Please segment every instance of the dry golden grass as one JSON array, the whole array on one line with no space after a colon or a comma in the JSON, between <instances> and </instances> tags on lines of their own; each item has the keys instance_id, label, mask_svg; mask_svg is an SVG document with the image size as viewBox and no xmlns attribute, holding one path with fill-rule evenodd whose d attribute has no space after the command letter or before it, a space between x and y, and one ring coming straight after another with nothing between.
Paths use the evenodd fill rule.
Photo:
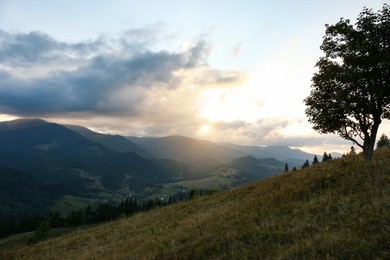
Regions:
<instances>
[{"instance_id":1,"label":"dry golden grass","mask_svg":"<svg viewBox=\"0 0 390 260\"><path fill-rule=\"evenodd\" d=\"M0 258L9 259L262 259L266 258L287 259L359 259L390 258L390 150L383 149L376 152L373 162L366 162L359 156L345 158L318 165L296 172L281 175L237 189L151 211L91 228L75 231L69 234L31 246L22 246L0 254Z\"/></svg>"}]
</instances>

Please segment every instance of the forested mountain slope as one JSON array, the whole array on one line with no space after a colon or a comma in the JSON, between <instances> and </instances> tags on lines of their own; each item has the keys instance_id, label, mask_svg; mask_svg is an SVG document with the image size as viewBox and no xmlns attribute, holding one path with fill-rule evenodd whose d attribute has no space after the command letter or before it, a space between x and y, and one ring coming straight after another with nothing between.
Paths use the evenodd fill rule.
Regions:
<instances>
[{"instance_id":1,"label":"forested mountain slope","mask_svg":"<svg viewBox=\"0 0 390 260\"><path fill-rule=\"evenodd\" d=\"M386 259L390 257L390 149L382 149L376 152L373 161L366 161L359 155L334 160L309 167L299 171L283 174L239 188L143 213L106 224L82 230L38 244L32 247L22 247L3 253L2 257L16 259L43 259L47 258L64 259L173 259L177 258L190 259L243 259L247 258L318 259L334 258L341 259L357 258L368 259Z\"/></svg>"}]
</instances>

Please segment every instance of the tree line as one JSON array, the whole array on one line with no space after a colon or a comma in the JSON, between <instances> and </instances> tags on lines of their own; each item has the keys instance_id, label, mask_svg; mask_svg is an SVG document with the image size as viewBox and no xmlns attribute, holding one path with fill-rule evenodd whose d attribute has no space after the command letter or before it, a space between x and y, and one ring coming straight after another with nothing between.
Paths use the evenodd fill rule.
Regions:
<instances>
[{"instance_id":1,"label":"tree line","mask_svg":"<svg viewBox=\"0 0 390 260\"><path fill-rule=\"evenodd\" d=\"M189 192L183 191L177 194L170 196L168 200L155 198L156 199L150 199L139 203L135 198L129 198L124 200L118 204L110 203L99 203L97 206L93 207L89 204L84 210L76 211L72 211L68 216L64 217L57 211L52 211L46 216L35 215L35 216L24 218L17 222L11 219L0 220L0 238L8 236L12 234L35 231L35 235L32 240L33 243L46 237L46 233L52 228L73 227L101 223L106 222L121 218L130 216L137 213L151 210L151 209L170 205L185 200L191 200L201 196L209 195L215 192L214 190L197 190L191 189Z\"/></svg>"},{"instance_id":2,"label":"tree line","mask_svg":"<svg viewBox=\"0 0 390 260\"><path fill-rule=\"evenodd\" d=\"M386 134L382 134L379 139L377 143L377 149L385 148L386 147L390 147L390 140ZM322 157L322 162L326 162L332 160L334 159L330 153L329 154L325 151ZM343 153L343 157L349 155L356 155L356 151L354 147L352 145L350 151L347 155ZM318 158L315 154L311 165L315 165L319 163L321 163L320 162ZM301 167L301 169L306 168L310 166L310 163L308 159L307 159ZM285 173L289 171L289 167L288 163L286 163L284 169ZM297 171L296 167L292 167L292 171Z\"/></svg>"},{"instance_id":3,"label":"tree line","mask_svg":"<svg viewBox=\"0 0 390 260\"><path fill-rule=\"evenodd\" d=\"M333 159L331 154L329 153L324 152L322 159L322 163L323 162L329 161ZM314 155L313 162L312 160L312 165L314 165L320 163L319 159L318 159L317 155ZM306 168L310 166L310 163L308 159L307 159L301 167L301 169ZM285 172L289 172L289 167L288 163L286 163L284 169ZM292 171L297 171L297 168L294 166L292 169Z\"/></svg>"}]
</instances>

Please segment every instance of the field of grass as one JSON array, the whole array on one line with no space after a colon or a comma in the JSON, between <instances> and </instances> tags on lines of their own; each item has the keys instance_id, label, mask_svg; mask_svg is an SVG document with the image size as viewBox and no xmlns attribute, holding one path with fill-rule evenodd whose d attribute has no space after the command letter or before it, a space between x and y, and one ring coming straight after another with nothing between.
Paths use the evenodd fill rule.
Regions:
<instances>
[{"instance_id":1,"label":"field of grass","mask_svg":"<svg viewBox=\"0 0 390 260\"><path fill-rule=\"evenodd\" d=\"M0 259L268 259L390 259L390 150L377 151L372 162L364 161L360 155L339 159L309 167L300 171L283 174L239 188L154 210L83 230L77 230L59 237L42 242L33 246L22 246L0 253Z\"/></svg>"},{"instance_id":2,"label":"field of grass","mask_svg":"<svg viewBox=\"0 0 390 260\"><path fill-rule=\"evenodd\" d=\"M240 181L239 174L237 169L225 167L217 170L207 177L199 179L183 181L178 182L171 184L166 184L167 187L176 186L176 185L184 187L188 189L195 189L222 190L228 187L233 187L236 182Z\"/></svg>"},{"instance_id":3,"label":"field of grass","mask_svg":"<svg viewBox=\"0 0 390 260\"><path fill-rule=\"evenodd\" d=\"M188 192L193 189L194 190L202 190L221 191L236 186L245 179L240 176L239 170L233 168L227 167L223 167L213 172L208 176L202 178L196 179L178 181L174 182L164 183L159 184L159 187L149 193L152 195L147 196L146 200L150 199L161 198L167 199L171 196L176 195L181 192Z\"/></svg>"},{"instance_id":4,"label":"field of grass","mask_svg":"<svg viewBox=\"0 0 390 260\"><path fill-rule=\"evenodd\" d=\"M65 195L54 204L51 208L52 211L56 211L60 212L62 216L68 216L73 210L76 211L84 210L88 205L93 204L96 200L79 197L69 195Z\"/></svg>"},{"instance_id":5,"label":"field of grass","mask_svg":"<svg viewBox=\"0 0 390 260\"><path fill-rule=\"evenodd\" d=\"M0 252L12 248L16 245L26 245L28 242L33 236L33 233L35 232L24 232L26 233L22 233L16 234L0 239Z\"/></svg>"},{"instance_id":6,"label":"field of grass","mask_svg":"<svg viewBox=\"0 0 390 260\"><path fill-rule=\"evenodd\" d=\"M34 237L34 233L32 230L31 232L27 232L23 233L15 234L2 239L0 239L0 252L2 252L10 249L16 246L26 245L30 243L28 242ZM49 238L55 238L77 230L79 230L94 226L95 225L88 225L90 226L78 227L58 228L50 230Z\"/></svg>"}]
</instances>

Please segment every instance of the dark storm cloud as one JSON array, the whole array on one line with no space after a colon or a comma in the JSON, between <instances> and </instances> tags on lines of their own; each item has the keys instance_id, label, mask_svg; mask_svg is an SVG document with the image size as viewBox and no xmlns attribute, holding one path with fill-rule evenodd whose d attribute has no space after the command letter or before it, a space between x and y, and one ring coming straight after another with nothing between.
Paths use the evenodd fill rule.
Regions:
<instances>
[{"instance_id":1,"label":"dark storm cloud","mask_svg":"<svg viewBox=\"0 0 390 260\"><path fill-rule=\"evenodd\" d=\"M42 64L54 61L60 61L66 57L66 55L88 55L106 46L101 38L94 41L73 44L57 41L48 35L37 31L26 33L13 34L0 30L0 60L1 64L9 65L14 67L27 66L38 63Z\"/></svg>"},{"instance_id":2,"label":"dark storm cloud","mask_svg":"<svg viewBox=\"0 0 390 260\"><path fill-rule=\"evenodd\" d=\"M36 62L46 56L46 54L60 47L61 44L56 42L45 34L38 32L31 32L27 34L11 34L0 30L0 59L2 63L9 63L13 65L20 65L32 62Z\"/></svg>"},{"instance_id":3,"label":"dark storm cloud","mask_svg":"<svg viewBox=\"0 0 390 260\"><path fill-rule=\"evenodd\" d=\"M129 51L130 42L124 50L118 49L113 52L106 52L111 46L104 40L71 44L56 41L47 35L39 32L35 32L24 34L11 34L0 30L0 75L2 79L0 87L0 106L1 112L24 116L29 115L37 116L73 112L100 113L124 112L133 113L144 97L143 92L139 89L148 89L156 85L174 89L180 82L180 78L175 77L174 72L180 69L188 69L203 64L208 51L205 44L201 42L188 50L180 52L156 51L141 50L135 47L132 51ZM72 52L77 56L87 57L93 54L92 58L78 58L78 63L71 64L76 68L71 70L66 70L60 67L50 68L48 73L28 78L19 75L18 68L26 68L37 66L43 66L50 58L53 64L59 64L67 58L59 53ZM124 35L117 39L117 46L122 46L121 41L128 36ZM9 66L7 70L1 71L1 65ZM134 46L139 45L135 40Z\"/></svg>"}]
</instances>

